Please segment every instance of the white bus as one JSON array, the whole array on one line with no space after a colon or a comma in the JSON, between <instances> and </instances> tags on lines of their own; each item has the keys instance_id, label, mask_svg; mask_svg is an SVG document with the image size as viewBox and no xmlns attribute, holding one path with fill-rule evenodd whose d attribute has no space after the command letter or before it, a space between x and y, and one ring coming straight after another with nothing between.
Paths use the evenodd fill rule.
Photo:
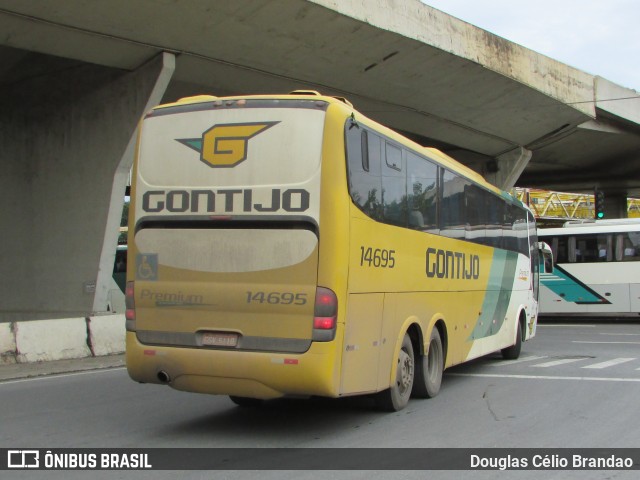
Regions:
<instances>
[{"instance_id":1,"label":"white bus","mask_svg":"<svg viewBox=\"0 0 640 480\"><path fill-rule=\"evenodd\" d=\"M567 222L560 228L539 229L540 240L546 242L551 246L555 263L553 273L541 274L540 314L548 316L612 316L616 317L640 315L640 219L617 219L581 222L577 221Z\"/></svg>"}]
</instances>

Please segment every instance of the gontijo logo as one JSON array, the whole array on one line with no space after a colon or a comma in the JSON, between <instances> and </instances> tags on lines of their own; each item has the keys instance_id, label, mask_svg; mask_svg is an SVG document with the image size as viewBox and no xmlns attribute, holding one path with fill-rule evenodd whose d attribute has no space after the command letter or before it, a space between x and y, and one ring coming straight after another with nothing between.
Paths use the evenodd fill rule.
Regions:
<instances>
[{"instance_id":1,"label":"gontijo logo","mask_svg":"<svg viewBox=\"0 0 640 480\"><path fill-rule=\"evenodd\" d=\"M215 125L203 133L201 138L195 138L175 139L179 142L190 148L199 152L201 161L214 168L227 168L234 167L243 161L247 159L248 147L248 141L252 138L280 122L243 123Z\"/></svg>"}]
</instances>

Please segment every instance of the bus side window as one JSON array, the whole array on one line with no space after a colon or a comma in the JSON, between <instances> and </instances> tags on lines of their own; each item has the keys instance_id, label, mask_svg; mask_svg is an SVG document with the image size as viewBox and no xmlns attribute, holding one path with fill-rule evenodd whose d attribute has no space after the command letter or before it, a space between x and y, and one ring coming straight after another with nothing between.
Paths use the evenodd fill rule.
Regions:
<instances>
[{"instance_id":1,"label":"bus side window","mask_svg":"<svg viewBox=\"0 0 640 480\"><path fill-rule=\"evenodd\" d=\"M554 261L556 263L565 263L569 261L568 248L569 243L566 236L559 236L557 237L553 237L551 245Z\"/></svg>"},{"instance_id":2,"label":"bus side window","mask_svg":"<svg viewBox=\"0 0 640 480\"><path fill-rule=\"evenodd\" d=\"M576 244L576 261L578 262L593 261L597 256L597 252L595 242L592 241L588 242L584 237L578 237Z\"/></svg>"},{"instance_id":3,"label":"bus side window","mask_svg":"<svg viewBox=\"0 0 640 480\"><path fill-rule=\"evenodd\" d=\"M487 195L485 195L485 191L474 185L469 184L464 186L465 206L466 230L466 239L477 243L486 244L487 240L486 226L487 222Z\"/></svg>"},{"instance_id":4,"label":"bus side window","mask_svg":"<svg viewBox=\"0 0 640 480\"><path fill-rule=\"evenodd\" d=\"M605 235L597 235L598 251L598 261L603 262L610 262L614 260L613 253L613 236L609 234Z\"/></svg>"},{"instance_id":5,"label":"bus side window","mask_svg":"<svg viewBox=\"0 0 640 480\"><path fill-rule=\"evenodd\" d=\"M382 162L382 196L384 212L384 223L403 227L407 227L407 200L405 168L403 168L403 159L402 150L398 147L388 142L384 142L385 162Z\"/></svg>"},{"instance_id":6,"label":"bus side window","mask_svg":"<svg viewBox=\"0 0 640 480\"><path fill-rule=\"evenodd\" d=\"M576 237L576 261L585 263L604 262L613 261L613 247L612 236L610 235L583 234Z\"/></svg>"},{"instance_id":7,"label":"bus side window","mask_svg":"<svg viewBox=\"0 0 640 480\"><path fill-rule=\"evenodd\" d=\"M440 212L441 214L441 223L440 227L443 235L453 238L465 238L466 223L464 190L465 185L469 183L466 179L447 170L443 169L442 180L442 204Z\"/></svg>"},{"instance_id":8,"label":"bus side window","mask_svg":"<svg viewBox=\"0 0 640 480\"><path fill-rule=\"evenodd\" d=\"M578 247L577 248L576 237L572 236L568 238L568 263L576 263L577 261L581 261L582 257Z\"/></svg>"},{"instance_id":9,"label":"bus side window","mask_svg":"<svg viewBox=\"0 0 640 480\"><path fill-rule=\"evenodd\" d=\"M380 172L381 154L381 141L378 136L362 128L351 128L347 125L346 136L346 145L348 164L349 188L352 199L365 214L376 220L382 220L382 189Z\"/></svg>"},{"instance_id":10,"label":"bus side window","mask_svg":"<svg viewBox=\"0 0 640 480\"><path fill-rule=\"evenodd\" d=\"M617 250L616 256L620 256L621 261L640 261L640 234L637 232L629 232L619 235L616 244L621 246L618 252Z\"/></svg>"},{"instance_id":11,"label":"bus side window","mask_svg":"<svg viewBox=\"0 0 640 480\"><path fill-rule=\"evenodd\" d=\"M437 233L437 206L438 196L437 191L438 167L429 161L410 152L407 152L407 188L409 215L408 220L410 228L433 233Z\"/></svg>"}]
</instances>

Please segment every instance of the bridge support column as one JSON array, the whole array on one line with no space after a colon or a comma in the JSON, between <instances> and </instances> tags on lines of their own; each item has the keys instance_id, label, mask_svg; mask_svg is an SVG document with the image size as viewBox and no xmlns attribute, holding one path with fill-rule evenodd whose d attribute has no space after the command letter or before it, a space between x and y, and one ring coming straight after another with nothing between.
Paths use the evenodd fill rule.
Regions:
<instances>
[{"instance_id":1,"label":"bridge support column","mask_svg":"<svg viewBox=\"0 0 640 480\"><path fill-rule=\"evenodd\" d=\"M93 312L103 312L107 310L107 304L112 275L122 210L124 205L124 194L134 158L134 152L137 133L135 128L131 133L122 156L115 170L112 186L106 223L106 227L99 264L93 308ZM146 103L139 103L140 110L135 112L135 119L139 119L147 111L159 104L172 76L175 69L175 56L166 52L151 62L131 74L131 81L144 84L144 90L132 92L136 95L146 95Z\"/></svg>"},{"instance_id":2,"label":"bridge support column","mask_svg":"<svg viewBox=\"0 0 640 480\"><path fill-rule=\"evenodd\" d=\"M618 193L610 193L605 190L605 198L604 207L605 219L628 218L628 201L626 195Z\"/></svg>"},{"instance_id":3,"label":"bridge support column","mask_svg":"<svg viewBox=\"0 0 640 480\"><path fill-rule=\"evenodd\" d=\"M486 174L486 180L505 191L510 191L515 185L517 181L532 157L532 151L520 146L512 150L502 154L496 157L497 165L497 172Z\"/></svg>"},{"instance_id":4,"label":"bridge support column","mask_svg":"<svg viewBox=\"0 0 640 480\"><path fill-rule=\"evenodd\" d=\"M0 222L3 226L2 252L0 266L0 322L63 318L86 318L95 311L106 309L104 292L111 279L118 229L132 149L132 139L141 115L155 102L159 101L174 68L174 55L162 54L133 72L129 72L71 60L62 68L48 69L46 56L31 53L23 62L36 73L9 84L0 94L3 107L0 111L0 161L3 169L0 181L3 203L0 213Z\"/></svg>"}]
</instances>

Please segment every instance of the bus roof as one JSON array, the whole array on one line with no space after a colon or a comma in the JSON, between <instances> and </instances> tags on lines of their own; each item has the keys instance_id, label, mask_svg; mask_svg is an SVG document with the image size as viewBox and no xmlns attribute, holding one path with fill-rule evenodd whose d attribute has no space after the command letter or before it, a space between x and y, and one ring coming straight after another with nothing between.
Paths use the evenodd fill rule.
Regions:
<instances>
[{"instance_id":1,"label":"bus roof","mask_svg":"<svg viewBox=\"0 0 640 480\"><path fill-rule=\"evenodd\" d=\"M577 220L565 222L562 227L544 228L538 230L539 235L566 235L596 233L615 233L631 231L640 231L640 219L618 219L596 220Z\"/></svg>"},{"instance_id":2,"label":"bus roof","mask_svg":"<svg viewBox=\"0 0 640 480\"><path fill-rule=\"evenodd\" d=\"M388 127L375 121L356 110L346 98L324 95L314 90L295 90L287 94L272 94L219 97L212 95L199 95L181 98L175 102L160 105L153 108L151 112L169 108L182 107L187 105L210 102L217 106L231 102L240 102L248 100L280 100L284 98L294 100L309 100L311 96L318 101L326 102L332 105L338 105L345 109L348 114L357 115L356 120L372 127L394 140L411 148L416 151L434 160L442 166L462 175L485 188L501 196L506 200L523 208L528 209L523 203L513 196L485 180L483 176L458 161L454 158L435 148L423 146L411 140Z\"/></svg>"}]
</instances>

